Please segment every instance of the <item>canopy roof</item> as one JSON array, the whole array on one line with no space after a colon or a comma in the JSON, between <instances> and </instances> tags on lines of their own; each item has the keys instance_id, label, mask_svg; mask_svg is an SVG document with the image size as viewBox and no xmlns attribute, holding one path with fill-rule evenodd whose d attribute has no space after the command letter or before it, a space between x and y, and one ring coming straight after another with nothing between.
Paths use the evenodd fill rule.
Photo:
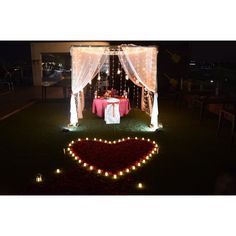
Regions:
<instances>
[{"instance_id":1,"label":"canopy roof","mask_svg":"<svg viewBox=\"0 0 236 236\"><path fill-rule=\"evenodd\" d=\"M122 53L123 49L128 49L130 53L134 54L143 53L152 48L158 53L158 47L156 46L139 46L131 44L122 44L124 45L115 46L97 45L80 45L82 46L77 45L70 47L73 48L78 48L76 49L77 51L79 47L79 51L82 52L94 54L100 54L102 50L103 52L104 50L104 54L109 55L118 55Z\"/></svg>"}]
</instances>

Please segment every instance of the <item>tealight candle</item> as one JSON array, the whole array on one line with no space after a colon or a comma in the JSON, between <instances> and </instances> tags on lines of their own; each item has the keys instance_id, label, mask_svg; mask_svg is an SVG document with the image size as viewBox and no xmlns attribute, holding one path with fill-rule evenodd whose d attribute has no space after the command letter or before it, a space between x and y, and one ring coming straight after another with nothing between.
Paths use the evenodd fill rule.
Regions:
<instances>
[{"instance_id":1,"label":"tealight candle","mask_svg":"<svg viewBox=\"0 0 236 236\"><path fill-rule=\"evenodd\" d=\"M36 182L38 183L42 182L42 174L37 174L36 177Z\"/></svg>"},{"instance_id":2,"label":"tealight candle","mask_svg":"<svg viewBox=\"0 0 236 236\"><path fill-rule=\"evenodd\" d=\"M138 183L138 188L143 188L143 187L142 183Z\"/></svg>"}]
</instances>

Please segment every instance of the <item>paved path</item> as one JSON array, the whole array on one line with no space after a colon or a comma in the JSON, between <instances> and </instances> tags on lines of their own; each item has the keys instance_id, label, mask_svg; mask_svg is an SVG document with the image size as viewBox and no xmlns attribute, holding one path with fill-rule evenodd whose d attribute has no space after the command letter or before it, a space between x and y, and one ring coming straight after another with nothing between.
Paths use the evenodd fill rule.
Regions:
<instances>
[{"instance_id":1,"label":"paved path","mask_svg":"<svg viewBox=\"0 0 236 236\"><path fill-rule=\"evenodd\" d=\"M28 107L36 102L36 101L41 100L42 93L41 88L40 86L28 86L26 87L17 87L16 86L15 91L1 91L0 96L0 121L7 118L12 115ZM63 98L63 93L61 88L59 87L53 87L47 90L47 98Z\"/></svg>"}]
</instances>

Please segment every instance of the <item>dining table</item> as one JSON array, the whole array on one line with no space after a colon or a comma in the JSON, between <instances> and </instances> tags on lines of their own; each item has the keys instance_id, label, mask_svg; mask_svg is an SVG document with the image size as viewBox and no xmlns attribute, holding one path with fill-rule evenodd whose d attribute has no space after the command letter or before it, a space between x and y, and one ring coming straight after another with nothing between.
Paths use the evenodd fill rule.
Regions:
<instances>
[{"instance_id":1,"label":"dining table","mask_svg":"<svg viewBox=\"0 0 236 236\"><path fill-rule=\"evenodd\" d=\"M100 117L104 117L105 110L106 106L114 101L114 98L113 98L98 97L93 99L92 108L92 113L93 113ZM128 98L122 97L115 97L115 101L119 103L119 109L120 117L122 117L128 114L130 110L130 102Z\"/></svg>"}]
</instances>

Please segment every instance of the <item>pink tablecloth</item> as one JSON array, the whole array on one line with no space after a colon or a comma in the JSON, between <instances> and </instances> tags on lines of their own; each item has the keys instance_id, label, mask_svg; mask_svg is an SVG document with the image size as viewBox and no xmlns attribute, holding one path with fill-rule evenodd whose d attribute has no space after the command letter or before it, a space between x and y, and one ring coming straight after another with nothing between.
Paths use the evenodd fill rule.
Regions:
<instances>
[{"instance_id":1,"label":"pink tablecloth","mask_svg":"<svg viewBox=\"0 0 236 236\"><path fill-rule=\"evenodd\" d=\"M108 103L108 100L103 98L97 98L93 100L92 108L92 112L96 114L96 115L100 117L104 117L104 112L106 107ZM120 115L121 117L127 115L130 109L130 104L129 99L125 98L121 98L120 100L119 98L119 107Z\"/></svg>"}]
</instances>

